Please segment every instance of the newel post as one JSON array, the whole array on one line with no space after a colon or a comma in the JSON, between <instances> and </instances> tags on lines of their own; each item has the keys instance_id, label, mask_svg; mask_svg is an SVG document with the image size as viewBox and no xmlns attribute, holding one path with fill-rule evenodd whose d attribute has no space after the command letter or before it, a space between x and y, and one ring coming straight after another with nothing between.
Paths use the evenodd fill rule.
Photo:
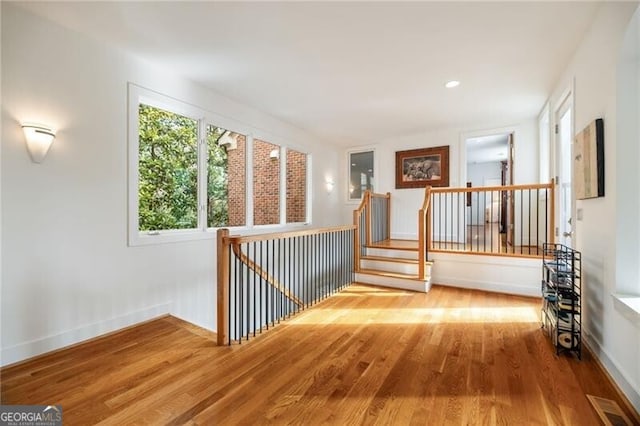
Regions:
<instances>
[{"instance_id":1,"label":"newel post","mask_svg":"<svg viewBox=\"0 0 640 426\"><path fill-rule=\"evenodd\" d=\"M425 246L425 211L421 208L418 213L418 278L424 280L425 278L425 263L426 259Z\"/></svg>"},{"instance_id":2,"label":"newel post","mask_svg":"<svg viewBox=\"0 0 640 426\"><path fill-rule=\"evenodd\" d=\"M552 178L550 185L550 192L549 196L550 200L548 198L547 203L549 206L549 220L550 218L549 225L550 229L549 230L549 238L548 242L555 243L555 238L556 234L555 223L555 182Z\"/></svg>"},{"instance_id":3,"label":"newel post","mask_svg":"<svg viewBox=\"0 0 640 426\"><path fill-rule=\"evenodd\" d=\"M228 229L218 229L217 234L217 345L227 345L229 342L228 330L229 320L229 271L230 249L227 239L229 235Z\"/></svg>"},{"instance_id":4,"label":"newel post","mask_svg":"<svg viewBox=\"0 0 640 426\"><path fill-rule=\"evenodd\" d=\"M354 247L354 272L360 272L360 258L361 252L360 245L361 247L360 234L360 214L358 210L354 210L353 215L353 219L355 227L353 243Z\"/></svg>"}]
</instances>

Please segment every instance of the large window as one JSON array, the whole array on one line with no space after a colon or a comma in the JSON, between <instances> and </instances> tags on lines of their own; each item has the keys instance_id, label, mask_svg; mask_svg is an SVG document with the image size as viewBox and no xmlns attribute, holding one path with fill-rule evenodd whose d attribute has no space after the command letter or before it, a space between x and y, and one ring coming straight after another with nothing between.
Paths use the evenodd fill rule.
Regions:
<instances>
[{"instance_id":1,"label":"large window","mask_svg":"<svg viewBox=\"0 0 640 426\"><path fill-rule=\"evenodd\" d=\"M293 150L250 136L250 128L176 100L130 84L129 89L129 177L129 241L132 245L205 238L210 238L214 227L250 227L254 225L282 225L286 223L306 223L308 216L307 206L309 163L308 154ZM253 195L251 202L247 202L247 189L251 185ZM288 155L287 160L281 162L281 155ZM281 187L286 187L286 196L281 191Z\"/></svg>"},{"instance_id":2,"label":"large window","mask_svg":"<svg viewBox=\"0 0 640 426\"><path fill-rule=\"evenodd\" d=\"M138 163L139 167L138 192L139 231L147 231L196 228L198 224L198 199L197 194L198 162L198 121L189 117L144 104L139 104L139 132Z\"/></svg>"}]
</instances>

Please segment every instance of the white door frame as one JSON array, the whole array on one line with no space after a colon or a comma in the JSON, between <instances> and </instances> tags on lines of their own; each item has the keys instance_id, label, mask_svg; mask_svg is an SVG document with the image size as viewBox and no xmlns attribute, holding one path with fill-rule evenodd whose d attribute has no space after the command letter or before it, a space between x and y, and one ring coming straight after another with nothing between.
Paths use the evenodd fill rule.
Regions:
<instances>
[{"instance_id":1,"label":"white door frame","mask_svg":"<svg viewBox=\"0 0 640 426\"><path fill-rule=\"evenodd\" d=\"M563 154L569 156L570 165L572 164L573 140L575 133L574 125L575 121L574 98L574 92L573 88L568 88L563 94L556 105L553 116L554 124L553 140L554 144L553 154L554 156L553 166L554 164L555 201L556 209L555 216L556 228L553 232L555 233L555 241L575 248L576 238L575 214L576 208L572 170L569 171L571 200L568 214L569 218L566 220L566 208L563 201L563 188L562 183L563 177L566 172L562 166L563 161L561 143L561 119L567 111L571 110L569 129L570 147L569 151ZM565 237L565 233L570 234Z\"/></svg>"}]
</instances>

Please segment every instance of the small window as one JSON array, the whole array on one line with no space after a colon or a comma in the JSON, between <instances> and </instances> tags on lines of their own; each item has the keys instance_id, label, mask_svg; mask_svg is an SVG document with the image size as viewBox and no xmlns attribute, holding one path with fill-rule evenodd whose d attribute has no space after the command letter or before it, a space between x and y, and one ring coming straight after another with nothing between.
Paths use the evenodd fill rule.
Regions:
<instances>
[{"instance_id":1,"label":"small window","mask_svg":"<svg viewBox=\"0 0 640 426\"><path fill-rule=\"evenodd\" d=\"M286 157L286 172L287 176L286 183L287 199L286 203L287 223L302 223L307 221L307 154L302 153L294 150L288 149Z\"/></svg>"},{"instance_id":2,"label":"small window","mask_svg":"<svg viewBox=\"0 0 640 426\"><path fill-rule=\"evenodd\" d=\"M280 224L280 146L258 139L254 139L253 148L253 179L254 225L267 225Z\"/></svg>"},{"instance_id":3,"label":"small window","mask_svg":"<svg viewBox=\"0 0 640 426\"><path fill-rule=\"evenodd\" d=\"M349 178L348 199L351 200L360 200L366 190L374 191L374 151L372 150L365 151L351 152L349 154Z\"/></svg>"}]
</instances>

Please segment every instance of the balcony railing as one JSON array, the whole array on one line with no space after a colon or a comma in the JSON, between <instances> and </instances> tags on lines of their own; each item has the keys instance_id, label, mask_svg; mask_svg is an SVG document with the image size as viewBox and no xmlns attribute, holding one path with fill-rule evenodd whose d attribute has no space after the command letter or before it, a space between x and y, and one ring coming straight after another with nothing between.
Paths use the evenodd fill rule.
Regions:
<instances>
[{"instance_id":1,"label":"balcony railing","mask_svg":"<svg viewBox=\"0 0 640 426\"><path fill-rule=\"evenodd\" d=\"M217 299L217 336L219 345L241 342L259 334L347 286L352 282L354 267L354 225L333 228L244 236L230 236L227 229L218 230L217 251L218 290Z\"/></svg>"},{"instance_id":2,"label":"balcony railing","mask_svg":"<svg viewBox=\"0 0 640 426\"><path fill-rule=\"evenodd\" d=\"M505 186L465 188L428 188L424 196L431 201L425 218L426 238L426 247L429 252L465 253L525 257L542 257L544 242L554 242L554 189L552 184L534 184Z\"/></svg>"}]
</instances>

